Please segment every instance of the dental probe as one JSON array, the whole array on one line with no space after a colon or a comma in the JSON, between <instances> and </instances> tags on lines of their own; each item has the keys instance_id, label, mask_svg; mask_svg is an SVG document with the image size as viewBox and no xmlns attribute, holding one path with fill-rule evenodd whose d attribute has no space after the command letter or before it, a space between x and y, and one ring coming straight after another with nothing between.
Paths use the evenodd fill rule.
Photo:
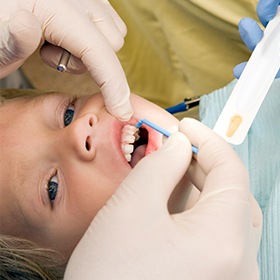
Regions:
<instances>
[{"instance_id":1,"label":"dental probe","mask_svg":"<svg viewBox=\"0 0 280 280\"><path fill-rule=\"evenodd\" d=\"M168 137L172 134L170 132L149 121L146 119L142 119L136 123L135 127L138 129L144 124L150 127L167 137ZM192 145L192 149L193 153L197 154L198 152L198 148Z\"/></svg>"},{"instance_id":2,"label":"dental probe","mask_svg":"<svg viewBox=\"0 0 280 280\"><path fill-rule=\"evenodd\" d=\"M66 71L68 62L69 62L70 57L71 53L65 50L63 50L63 51L60 58L59 62L57 66L57 70L61 72L65 72Z\"/></svg>"}]
</instances>

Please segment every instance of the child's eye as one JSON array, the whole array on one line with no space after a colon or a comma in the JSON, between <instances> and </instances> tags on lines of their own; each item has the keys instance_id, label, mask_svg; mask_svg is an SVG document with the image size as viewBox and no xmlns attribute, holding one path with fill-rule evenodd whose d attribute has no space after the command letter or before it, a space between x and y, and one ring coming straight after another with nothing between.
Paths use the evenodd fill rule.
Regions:
<instances>
[{"instance_id":1,"label":"child's eye","mask_svg":"<svg viewBox=\"0 0 280 280\"><path fill-rule=\"evenodd\" d=\"M69 100L66 106L65 106L63 118L64 126L65 127L69 125L70 125L73 120L75 112L75 104L77 100L77 96L73 96L70 101Z\"/></svg>"},{"instance_id":2,"label":"child's eye","mask_svg":"<svg viewBox=\"0 0 280 280\"><path fill-rule=\"evenodd\" d=\"M58 180L57 175L51 177L48 183L47 190L49 198L51 203L53 203L57 195L58 187Z\"/></svg>"},{"instance_id":3,"label":"child's eye","mask_svg":"<svg viewBox=\"0 0 280 280\"><path fill-rule=\"evenodd\" d=\"M65 127L71 124L72 121L74 116L75 110L74 111L74 106L72 105L68 106L67 106L66 110L65 108L64 119L64 125Z\"/></svg>"}]
</instances>

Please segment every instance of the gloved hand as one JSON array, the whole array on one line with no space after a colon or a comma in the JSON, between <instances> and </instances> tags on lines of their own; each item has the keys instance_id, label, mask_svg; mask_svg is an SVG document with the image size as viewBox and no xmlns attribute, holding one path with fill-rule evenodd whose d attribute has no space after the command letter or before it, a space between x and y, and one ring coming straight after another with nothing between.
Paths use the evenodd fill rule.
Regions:
<instances>
[{"instance_id":1,"label":"gloved hand","mask_svg":"<svg viewBox=\"0 0 280 280\"><path fill-rule=\"evenodd\" d=\"M243 18L239 23L239 32L243 41L252 52L256 46L263 36L263 32L257 22L250 18ZM280 0L259 0L257 7L257 13L260 20L264 27L265 27L271 19L273 19L277 11L277 9L280 4ZM234 76L237 78L239 78L245 67L247 62L244 62L237 65L233 70ZM280 77L280 69L276 76L276 78Z\"/></svg>"},{"instance_id":2,"label":"gloved hand","mask_svg":"<svg viewBox=\"0 0 280 280\"><path fill-rule=\"evenodd\" d=\"M11 0L0 2L0 78L5 76L19 68L33 52L46 41L49 43L42 48L41 53L44 61L53 67L57 65L63 48L69 51L72 55L67 68L71 72L81 73L87 69L95 81L100 87L104 97L107 108L113 115L120 119L127 119L131 117L132 111L129 100L130 91L121 65L115 53L122 47L126 33L126 26L107 0L59 0Z\"/></svg>"},{"instance_id":3,"label":"gloved hand","mask_svg":"<svg viewBox=\"0 0 280 280\"><path fill-rule=\"evenodd\" d=\"M257 253L261 234L261 212L254 198L250 195L247 171L231 147L211 130L197 121L189 119L185 119L181 121L179 129L181 132L170 136L161 149L140 161L127 177L113 196L96 216L70 258L64 279L112 279L116 280L155 279L230 280L249 280L258 279ZM167 202L175 186L185 174L189 166L188 172L191 179L202 192L197 202L191 209L175 214L170 214L167 209ZM186 135L199 150L198 155L191 161L191 147Z\"/></svg>"}]
</instances>

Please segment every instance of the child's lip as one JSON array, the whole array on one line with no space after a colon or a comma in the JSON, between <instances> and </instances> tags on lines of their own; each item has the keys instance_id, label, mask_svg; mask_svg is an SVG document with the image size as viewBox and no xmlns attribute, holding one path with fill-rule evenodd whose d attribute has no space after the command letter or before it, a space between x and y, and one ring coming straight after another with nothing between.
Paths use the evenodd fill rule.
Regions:
<instances>
[{"instance_id":1,"label":"child's lip","mask_svg":"<svg viewBox=\"0 0 280 280\"><path fill-rule=\"evenodd\" d=\"M146 150L145 156L146 156L156 151L161 147L163 138L163 135L158 132L150 127L146 125L142 125L142 127L146 129L148 132L148 144Z\"/></svg>"}]
</instances>

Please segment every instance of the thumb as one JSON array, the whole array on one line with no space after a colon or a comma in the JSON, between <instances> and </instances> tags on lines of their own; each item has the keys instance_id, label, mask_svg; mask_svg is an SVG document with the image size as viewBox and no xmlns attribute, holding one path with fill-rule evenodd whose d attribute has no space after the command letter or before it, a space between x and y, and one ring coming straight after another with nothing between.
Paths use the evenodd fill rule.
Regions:
<instances>
[{"instance_id":1,"label":"thumb","mask_svg":"<svg viewBox=\"0 0 280 280\"><path fill-rule=\"evenodd\" d=\"M189 164L192 152L190 143L186 137L180 132L170 136L161 148L157 151L141 160L126 178L113 196L97 215L74 251L68 263L65 275L65 279L76 279L77 271L82 279L93 279L97 275L111 275L105 279L112 279L110 267L113 267L116 279L128 279L127 272L134 271L133 267L131 267L131 257L138 262L137 258L147 251L145 247L150 242L143 242L143 237L145 241L146 232L150 232L157 222L160 215L164 215L164 211L158 206L162 206L162 199L158 196L167 196L183 175ZM167 199L163 206L167 209ZM117 275L124 276L123 271L125 272L127 277L121 277Z\"/></svg>"},{"instance_id":2,"label":"thumb","mask_svg":"<svg viewBox=\"0 0 280 280\"><path fill-rule=\"evenodd\" d=\"M186 136L179 132L170 136L159 150L144 158L139 162L122 183L120 187L125 194L130 193L132 197L128 198L126 196L126 201L131 200L133 204L152 205L152 209L154 209L155 204L159 203L160 207L166 207L167 202L172 191L182 178L186 172L190 163L192 155L192 152L190 143Z\"/></svg>"},{"instance_id":3,"label":"thumb","mask_svg":"<svg viewBox=\"0 0 280 280\"><path fill-rule=\"evenodd\" d=\"M115 193L109 200L105 206L97 214L82 241L85 245L90 244L94 231L94 236L99 240L108 244L113 241L112 246L104 246L104 247L117 249L118 245L123 244L124 240L129 240L131 235L136 236L146 228L152 226L154 222L167 213L167 202L170 194L185 173L190 163L192 152L190 143L186 137L180 132L170 136L161 148L157 151L146 157L141 160L123 181ZM103 234L114 231L113 235ZM125 248L119 248L120 252ZM79 246L83 248L84 244ZM137 223L134 222L137 218Z\"/></svg>"},{"instance_id":4,"label":"thumb","mask_svg":"<svg viewBox=\"0 0 280 280\"><path fill-rule=\"evenodd\" d=\"M0 56L1 76L5 76L14 71L21 66L26 59L35 51L40 43L42 30L39 23L35 16L29 12L25 10L20 10L11 15L9 21L2 21L0 24L1 35L0 42Z\"/></svg>"}]
</instances>

